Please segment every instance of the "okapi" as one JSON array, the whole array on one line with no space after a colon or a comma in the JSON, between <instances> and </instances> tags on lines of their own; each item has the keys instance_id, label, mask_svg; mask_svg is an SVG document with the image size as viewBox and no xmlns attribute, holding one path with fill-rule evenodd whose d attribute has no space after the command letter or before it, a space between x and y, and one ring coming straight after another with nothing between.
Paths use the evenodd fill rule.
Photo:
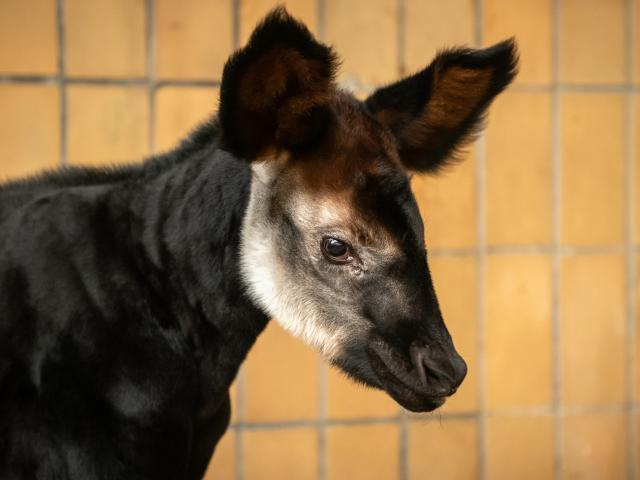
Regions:
<instances>
[{"instance_id":1,"label":"okapi","mask_svg":"<svg viewBox=\"0 0 640 480\"><path fill-rule=\"evenodd\" d=\"M427 264L422 220L410 186L410 172L437 173L478 130L489 104L514 78L518 56L512 40L481 50L458 48L440 52L426 69L378 90L363 102L336 86L337 57L331 48L315 40L310 31L281 8L272 11L256 28L246 46L231 56L224 68L217 116L197 129L173 151L147 159L140 165L104 169L64 168L0 186L0 478L5 479L200 479L231 415L228 389L249 349L272 317L357 381L386 392L402 406L416 412L432 411L457 390L467 370L443 322Z\"/></svg>"}]
</instances>

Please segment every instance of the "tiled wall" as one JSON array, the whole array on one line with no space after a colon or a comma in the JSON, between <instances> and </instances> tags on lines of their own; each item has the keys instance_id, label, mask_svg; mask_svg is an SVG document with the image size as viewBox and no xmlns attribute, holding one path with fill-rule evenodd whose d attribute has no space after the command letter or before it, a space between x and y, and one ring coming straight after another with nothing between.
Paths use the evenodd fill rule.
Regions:
<instances>
[{"instance_id":1,"label":"tiled wall","mask_svg":"<svg viewBox=\"0 0 640 480\"><path fill-rule=\"evenodd\" d=\"M273 324L258 341L233 390L234 424L222 441L207 478L215 479L612 479L639 478L640 380L640 320L638 316L640 250L640 0L296 0L287 5L322 38L334 44L344 58L341 82L360 93L425 65L438 47L455 44L486 45L515 34L520 44L522 67L516 84L493 105L486 134L469 153L467 161L439 178L415 178L415 188L425 219L435 281L450 329L471 370L460 392L439 412L425 416L407 415L383 394L358 388L322 362L315 353ZM246 39L257 19L273 4L267 0L0 0L0 176L12 177L55 165L128 161L167 148L215 108L221 68L228 53Z\"/></svg>"}]
</instances>

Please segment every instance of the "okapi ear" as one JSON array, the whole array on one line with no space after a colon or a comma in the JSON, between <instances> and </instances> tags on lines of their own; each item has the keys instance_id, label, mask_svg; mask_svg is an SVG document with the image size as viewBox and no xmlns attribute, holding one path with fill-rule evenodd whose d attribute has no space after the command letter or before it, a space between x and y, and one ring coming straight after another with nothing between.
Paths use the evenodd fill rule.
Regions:
<instances>
[{"instance_id":1,"label":"okapi ear","mask_svg":"<svg viewBox=\"0 0 640 480\"><path fill-rule=\"evenodd\" d=\"M253 32L246 46L231 56L224 68L220 93L219 121L223 148L241 157L250 160L280 149L294 150L307 148L319 140L329 119L329 101L335 89L334 79L338 61L330 48L316 41L306 26L292 18L283 7L278 7L269 13Z\"/></svg>"},{"instance_id":2,"label":"okapi ear","mask_svg":"<svg viewBox=\"0 0 640 480\"><path fill-rule=\"evenodd\" d=\"M486 111L491 102L513 79L517 72L518 57L515 42L511 39L482 50L461 48L440 52L429 66L420 72L374 92L366 101L367 109L396 136L401 160L408 169L420 172L436 172L455 158L459 149L471 141L482 126Z\"/></svg>"}]
</instances>

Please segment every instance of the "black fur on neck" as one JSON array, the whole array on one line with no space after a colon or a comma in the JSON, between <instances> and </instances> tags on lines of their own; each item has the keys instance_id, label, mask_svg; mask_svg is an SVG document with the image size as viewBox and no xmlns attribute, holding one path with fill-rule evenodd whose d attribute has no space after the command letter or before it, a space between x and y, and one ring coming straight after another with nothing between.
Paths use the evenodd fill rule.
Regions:
<instances>
[{"instance_id":1,"label":"black fur on neck","mask_svg":"<svg viewBox=\"0 0 640 480\"><path fill-rule=\"evenodd\" d=\"M228 389L253 342L267 323L267 317L247 298L239 273L239 230L248 199L251 175L249 165L218 148L216 123L209 122L197 130L174 151L150 159L140 165L102 169L66 168L0 186L0 441L0 478L33 478L36 474L59 474L71 451L83 451L84 468L102 468L104 478L201 478L214 447L229 423ZM118 446L104 449L101 441ZM188 472L175 470L188 464Z\"/></svg>"}]
</instances>

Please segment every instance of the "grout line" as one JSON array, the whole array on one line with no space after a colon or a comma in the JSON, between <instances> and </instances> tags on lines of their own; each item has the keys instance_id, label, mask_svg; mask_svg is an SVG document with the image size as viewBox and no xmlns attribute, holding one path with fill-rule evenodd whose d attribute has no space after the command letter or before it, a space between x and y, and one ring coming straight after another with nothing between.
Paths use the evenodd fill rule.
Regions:
<instances>
[{"instance_id":1,"label":"grout line","mask_svg":"<svg viewBox=\"0 0 640 480\"><path fill-rule=\"evenodd\" d=\"M68 85L101 86L136 87L146 86L152 81L159 87L219 87L221 82L218 80L204 79L187 79L171 78L161 79L145 77L128 77L124 78L110 77L71 77L65 76L62 79L60 75L50 76L46 76L30 75L28 76L0 75L0 84L58 84L63 82Z\"/></svg>"},{"instance_id":2,"label":"grout line","mask_svg":"<svg viewBox=\"0 0 640 480\"><path fill-rule=\"evenodd\" d=\"M486 246L484 250L485 255L549 255L557 252L561 257L570 256L611 255L623 255L626 251L626 245L618 245L608 246L604 245L584 246L557 246L541 244L539 245L510 245ZM436 248L429 251L429 256L446 257L451 257L470 256L476 253L477 248ZM631 247L640 252L640 247L636 246Z\"/></svg>"},{"instance_id":3,"label":"grout line","mask_svg":"<svg viewBox=\"0 0 640 480\"><path fill-rule=\"evenodd\" d=\"M324 41L326 34L326 19L325 15L326 9L326 5L325 0L316 0L316 22L317 36L320 41Z\"/></svg>"},{"instance_id":4,"label":"grout line","mask_svg":"<svg viewBox=\"0 0 640 480\"><path fill-rule=\"evenodd\" d=\"M561 243L560 239L561 217L561 183L560 116L560 90L558 86L559 64L560 0L552 0L551 7L552 36L551 43L552 78L551 93L551 140L552 144L551 165L552 176L551 203L552 235L553 239L551 255L552 269L551 273L552 323L552 403L554 430L554 475L556 480L561 480L563 472L563 429L561 391L561 352L560 341L561 333L559 313L561 270Z\"/></svg>"},{"instance_id":5,"label":"grout line","mask_svg":"<svg viewBox=\"0 0 640 480\"><path fill-rule=\"evenodd\" d=\"M240 46L240 18L241 0L226 0L231 2L232 18L232 45L234 50L237 50Z\"/></svg>"},{"instance_id":6,"label":"grout line","mask_svg":"<svg viewBox=\"0 0 640 480\"><path fill-rule=\"evenodd\" d=\"M390 416L335 419L330 418L305 420L250 422L236 421L228 427L236 431L240 429L253 431L258 430L270 430L304 428L359 426L394 424L404 421L408 424L412 422L425 423L439 423L452 420L463 420L472 421L478 418L480 410L473 410L464 412L438 412L430 414L415 414L401 411L399 414ZM593 415L612 416L624 415L630 410L625 403L614 405L573 406L563 408L557 414L560 418L576 416L589 416ZM484 415L488 418L537 417L547 417L556 415L556 411L554 406L541 405L537 406L517 408L510 408L499 410L485 410ZM635 402L631 407L631 412L640 413L640 403Z\"/></svg>"},{"instance_id":7,"label":"grout line","mask_svg":"<svg viewBox=\"0 0 640 480\"><path fill-rule=\"evenodd\" d=\"M383 424L396 424L399 420L399 415L394 416L353 418L339 419L328 419L322 420L318 418L314 419L306 420L251 422L235 422L228 428L248 430L270 430L300 428L319 428L323 426L331 427L342 426L376 425Z\"/></svg>"},{"instance_id":8,"label":"grout line","mask_svg":"<svg viewBox=\"0 0 640 480\"><path fill-rule=\"evenodd\" d=\"M230 425L229 429L233 428L235 432L234 444L235 450L234 454L235 466L235 480L244 480L244 452L243 433L246 423L244 422L245 414L245 404L246 384L245 369L241 366L236 379L236 407L237 411L236 416L237 420L234 425Z\"/></svg>"},{"instance_id":9,"label":"grout line","mask_svg":"<svg viewBox=\"0 0 640 480\"><path fill-rule=\"evenodd\" d=\"M581 93L608 94L606 93L616 94L628 92L636 93L640 92L640 86L629 83L595 84L567 83L558 81L550 85L546 88L549 91L557 90L563 93ZM533 90L543 90L545 85L522 85L519 87L525 89L529 88Z\"/></svg>"},{"instance_id":10,"label":"grout line","mask_svg":"<svg viewBox=\"0 0 640 480\"><path fill-rule=\"evenodd\" d=\"M236 418L239 420L239 426L233 428L236 432L235 439L235 480L244 480L245 476L244 453L244 432L243 421L245 417L246 383L246 379L245 368L241 367L237 376L237 405L238 413ZM232 46L234 51L239 48L240 38L240 0L226 0L231 2L232 42Z\"/></svg>"},{"instance_id":11,"label":"grout line","mask_svg":"<svg viewBox=\"0 0 640 480\"><path fill-rule=\"evenodd\" d=\"M304 428L315 428L321 426L331 427L394 424L402 421L403 417L409 422L439 422L453 420L474 420L478 418L479 410L456 412L436 412L428 414L402 411L396 415L377 417L312 419L306 420L247 422L237 421L230 425L230 428L237 429L241 428L250 430ZM630 407L625 403L620 403L616 405L595 405L569 406L563 407L559 413L561 417L596 415L625 415ZM487 409L484 414L489 418L530 417L543 417L556 415L554 405L537 405L539 406L505 408L496 410ZM640 402L634 402L630 409L635 412L640 412Z\"/></svg>"},{"instance_id":12,"label":"grout line","mask_svg":"<svg viewBox=\"0 0 640 480\"><path fill-rule=\"evenodd\" d=\"M56 0L56 38L58 50L58 74L54 78L59 87L60 129L60 164L64 166L68 163L67 138L67 123L68 119L67 104L66 71L66 48L65 33L64 10L64 0Z\"/></svg>"},{"instance_id":13,"label":"grout line","mask_svg":"<svg viewBox=\"0 0 640 480\"><path fill-rule=\"evenodd\" d=\"M407 480L409 477L409 455L410 448L409 441L408 426L410 415L404 408L400 407L399 418L393 422L398 424L399 435L398 452L398 464L399 468L398 475L399 480Z\"/></svg>"},{"instance_id":14,"label":"grout line","mask_svg":"<svg viewBox=\"0 0 640 480\"><path fill-rule=\"evenodd\" d=\"M399 413L398 428L398 480L408 480L409 476L409 465L410 445L408 427L409 429L409 413L402 406ZM405 49L406 35L406 7L405 0L397 0L396 5L396 62L397 74L400 78L405 75L406 67Z\"/></svg>"},{"instance_id":15,"label":"grout line","mask_svg":"<svg viewBox=\"0 0 640 480\"><path fill-rule=\"evenodd\" d=\"M549 84L517 84L509 87L510 91L524 92L551 93L555 90L565 93L588 93L601 94L640 93L640 86L634 84L629 82L609 84L590 84L553 82Z\"/></svg>"},{"instance_id":16,"label":"grout line","mask_svg":"<svg viewBox=\"0 0 640 480\"><path fill-rule=\"evenodd\" d=\"M487 479L486 452L487 448L486 431L486 372L485 349L486 340L485 309L485 298L486 288L485 284L486 262L485 254L486 250L486 226L485 222L486 208L486 139L484 132L476 142L476 237L477 235L475 252L476 264L476 311L477 333L477 400L478 406L477 423L477 447L478 479L483 480ZM481 47L484 41L483 36L484 5L482 0L475 0L475 9L474 38L476 47Z\"/></svg>"},{"instance_id":17,"label":"grout line","mask_svg":"<svg viewBox=\"0 0 640 480\"><path fill-rule=\"evenodd\" d=\"M52 75L6 75L0 74L0 84L31 84L29 83L38 84L60 84L60 74ZM59 71L61 61L60 58L60 48L58 48L58 56L57 67ZM59 26L56 28L59 30Z\"/></svg>"},{"instance_id":18,"label":"grout line","mask_svg":"<svg viewBox=\"0 0 640 480\"><path fill-rule=\"evenodd\" d=\"M397 73L400 78L406 74L406 58L405 54L406 50L406 7L405 0L397 0L397 30L396 34L397 48L396 55L397 53Z\"/></svg>"},{"instance_id":19,"label":"grout line","mask_svg":"<svg viewBox=\"0 0 640 480\"><path fill-rule=\"evenodd\" d=\"M318 480L325 480L327 476L327 464L328 460L326 450L326 429L329 425L328 418L328 367L319 354L318 357L318 369L319 373L318 386L319 405L318 424Z\"/></svg>"},{"instance_id":20,"label":"grout line","mask_svg":"<svg viewBox=\"0 0 640 480\"><path fill-rule=\"evenodd\" d=\"M158 87L168 87L166 86L175 87L218 87L222 84L219 80L201 79L156 79L156 83Z\"/></svg>"},{"instance_id":21,"label":"grout line","mask_svg":"<svg viewBox=\"0 0 640 480\"><path fill-rule=\"evenodd\" d=\"M597 415L620 415L626 413L627 407L626 403L621 402L617 404L564 406L560 411L559 415L564 417L569 416ZM495 410L491 409L485 409L485 415L490 418L501 418L519 416L535 417L538 416L550 416L555 414L553 405L537 405L539 406L517 407L504 408ZM439 414L444 420L453 419L471 419L477 417L478 411L470 411L466 412L444 412ZM411 418L421 419L424 414L410 414ZM640 404L634 404L633 408L640 407ZM436 420L435 415L431 420Z\"/></svg>"},{"instance_id":22,"label":"grout line","mask_svg":"<svg viewBox=\"0 0 640 480\"><path fill-rule=\"evenodd\" d=\"M327 437L328 417L328 366L320 354L318 356L318 370L319 374L318 383L319 391L318 389L319 422L317 430L318 441L317 460L317 474L318 480L326 480L328 473ZM318 33L318 37L322 42L326 34L326 7L325 0L316 0L316 29Z\"/></svg>"},{"instance_id":23,"label":"grout line","mask_svg":"<svg viewBox=\"0 0 640 480\"><path fill-rule=\"evenodd\" d=\"M485 166L486 154L486 137L482 136L478 139L476 149L476 174L477 178L476 207L477 237L476 266L476 291L477 339L477 366L478 404L479 408L478 417L478 432L479 478L483 480L487 478L486 465L486 353L486 322L485 311L486 303L485 299L486 291L485 279L486 275L485 237L486 233L485 216L485 198L486 176Z\"/></svg>"},{"instance_id":24,"label":"grout line","mask_svg":"<svg viewBox=\"0 0 640 480\"><path fill-rule=\"evenodd\" d=\"M246 381L245 368L241 367L237 377L237 402L239 426L234 428L236 433L235 438L235 480L244 480L245 476L244 433L246 429L243 425L243 421L245 417ZM231 2L232 24L232 46L234 51L239 48L240 38L240 4L241 0L226 0Z\"/></svg>"},{"instance_id":25,"label":"grout line","mask_svg":"<svg viewBox=\"0 0 640 480\"><path fill-rule=\"evenodd\" d=\"M155 31L155 0L145 0L146 22L145 28L146 54L146 72L147 76L146 80L147 88L149 114L148 137L148 145L149 155L155 154L156 140L155 136L156 122L156 104L155 100L156 84L156 69L155 58L156 54Z\"/></svg>"},{"instance_id":26,"label":"grout line","mask_svg":"<svg viewBox=\"0 0 640 480\"><path fill-rule=\"evenodd\" d=\"M595 93L599 94L606 93L610 93L617 94L627 92L638 92L640 90L637 86L630 84L586 84L562 83L558 82L557 85L558 90L563 93Z\"/></svg>"},{"instance_id":27,"label":"grout line","mask_svg":"<svg viewBox=\"0 0 640 480\"><path fill-rule=\"evenodd\" d=\"M575 93L614 94L629 93L640 94L640 85L631 83L606 84L559 83L549 84L520 83L509 86L509 91L514 92L545 93L551 93L556 90L562 93ZM149 81L148 77L104 77L82 76L65 76L64 80L67 84L80 85L98 85L133 86L146 85ZM59 75L38 75L0 74L0 84L22 83L47 84L57 84L60 80ZM220 80L214 80L203 78L175 78L156 79L157 86L196 87L216 87L220 85ZM372 91L376 85L364 85ZM320 3L324 0L316 0Z\"/></svg>"},{"instance_id":28,"label":"grout line","mask_svg":"<svg viewBox=\"0 0 640 480\"><path fill-rule=\"evenodd\" d=\"M546 84L528 84L518 83L509 87L509 91L513 92L536 93L552 93L556 90L562 93L611 94L620 94L627 93L640 94L640 85L623 83L619 84L586 84L568 83ZM103 77L81 76L64 76L65 83L75 85L111 85L124 87L146 85L150 80L146 77ZM56 84L61 81L58 75L18 75L0 73L0 84ZM214 80L203 78L164 78L155 80L159 87L169 86L182 87L215 87L220 86L220 80ZM374 90L376 85L362 85L369 90Z\"/></svg>"},{"instance_id":29,"label":"grout line","mask_svg":"<svg viewBox=\"0 0 640 480\"><path fill-rule=\"evenodd\" d=\"M640 93L640 85L635 84L630 81L626 81L621 83L587 83L567 82L553 81L549 84L541 83L520 83L509 87L509 90L522 91L547 92L551 93L555 90L565 93L623 93L627 92L636 93Z\"/></svg>"},{"instance_id":30,"label":"grout line","mask_svg":"<svg viewBox=\"0 0 640 480\"><path fill-rule=\"evenodd\" d=\"M625 106L626 112L625 131L626 209L625 241L626 251L626 301L627 305L626 334L626 362L627 412L627 475L629 480L636 478L637 473L637 437L635 417L633 410L633 405L635 394L635 377L636 373L635 356L635 323L636 319L635 298L636 279L633 231L635 210L634 205L635 157L636 153L635 148L636 137L635 132L636 123L633 92L627 91L625 98ZM634 37L636 33L634 28L635 10L634 0L626 0L625 9L626 13L625 20L625 78L628 83L632 82L635 65L634 60Z\"/></svg>"}]
</instances>

